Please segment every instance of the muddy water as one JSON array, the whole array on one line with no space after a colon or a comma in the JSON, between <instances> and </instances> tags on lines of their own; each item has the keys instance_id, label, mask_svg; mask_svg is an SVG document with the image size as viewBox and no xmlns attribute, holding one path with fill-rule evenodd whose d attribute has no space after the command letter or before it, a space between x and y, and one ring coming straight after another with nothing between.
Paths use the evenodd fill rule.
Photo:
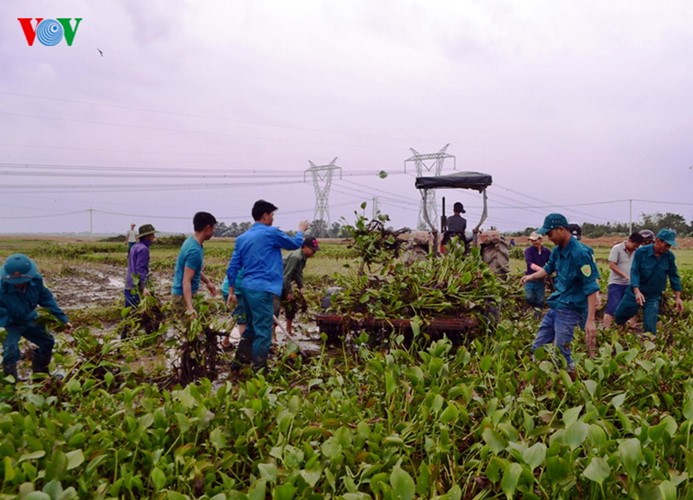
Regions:
<instances>
[{"instance_id":1,"label":"muddy water","mask_svg":"<svg viewBox=\"0 0 693 500\"><path fill-rule=\"evenodd\" d=\"M118 266L114 266L103 264L85 263L71 273L52 273L45 276L47 286L51 289L60 307L66 310L97 306L113 305L124 301L123 292L125 285L125 269ZM170 287L171 281L170 276L152 273L152 282L156 295L166 298L170 293Z\"/></svg>"},{"instance_id":2,"label":"muddy water","mask_svg":"<svg viewBox=\"0 0 693 500\"><path fill-rule=\"evenodd\" d=\"M93 307L119 305L123 304L124 274L125 270L120 267L103 264L88 263L68 272L47 274L45 278L48 286L54 294L58 303L69 315L71 310ZM303 323L295 320L291 339L280 328L276 328L276 350L280 353L285 349L291 349L293 344L298 345L299 351L308 356L317 356L323 347L317 326L313 323ZM132 371L158 371L157 366L168 372L172 371L177 359L178 353L176 349L167 349L163 352L142 352L138 359L127 364ZM217 384L222 382L228 378L228 365L240 339L240 334L237 327L231 328L230 315L225 318L220 318L214 328L220 332L228 331L233 349L229 352L222 354L218 368ZM153 273L152 280L155 293L165 300L169 300L171 283L170 276ZM100 328L90 328L91 333L95 336L104 337L115 326L107 324ZM69 354L73 354L68 341L59 348ZM178 336L172 327L164 336L169 339ZM119 344L121 339L112 339L113 344ZM279 319L285 325L284 318ZM219 340L221 346L222 336Z\"/></svg>"},{"instance_id":3,"label":"muddy water","mask_svg":"<svg viewBox=\"0 0 693 500\"><path fill-rule=\"evenodd\" d=\"M47 285L53 293L60 307L66 310L102 305L110 305L123 298L124 280L125 271L118 267L105 265L91 264L83 264L74 273L66 274L54 274L45 276Z\"/></svg>"}]
</instances>

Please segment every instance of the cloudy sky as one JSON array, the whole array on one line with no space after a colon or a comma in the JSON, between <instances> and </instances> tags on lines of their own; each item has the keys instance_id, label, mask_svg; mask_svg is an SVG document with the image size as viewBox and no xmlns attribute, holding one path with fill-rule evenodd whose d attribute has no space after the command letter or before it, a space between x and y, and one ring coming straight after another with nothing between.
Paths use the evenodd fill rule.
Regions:
<instances>
[{"instance_id":1,"label":"cloudy sky","mask_svg":"<svg viewBox=\"0 0 693 500\"><path fill-rule=\"evenodd\" d=\"M0 28L0 232L83 232L93 228L93 232L124 232L129 223L152 223L164 231L189 232L193 213L205 209L227 223L249 220L252 203L262 197L280 206L274 221L284 229L294 228L300 219L313 219L316 199L309 160L320 166L337 159L329 197L330 221L351 220L363 201L390 215L394 226L416 227L421 197L415 186L411 149L432 154L447 145L457 170L491 173L488 225L511 231L539 225L547 211L564 212L572 222L627 221L643 213L676 212L693 221L693 5L690 1L498 0L191 1L159 0L3 0ZM71 45L28 44L18 18L61 18L82 18ZM474 191L438 191L449 201L463 201L471 224L479 219L482 198ZM441 173L453 173L453 161L448 158Z\"/></svg>"}]
</instances>

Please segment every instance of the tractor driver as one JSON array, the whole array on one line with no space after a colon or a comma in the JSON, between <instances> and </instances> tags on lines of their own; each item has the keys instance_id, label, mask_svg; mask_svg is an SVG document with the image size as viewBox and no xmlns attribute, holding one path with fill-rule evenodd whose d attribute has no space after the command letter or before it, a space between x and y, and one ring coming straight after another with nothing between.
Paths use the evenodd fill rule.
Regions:
<instances>
[{"instance_id":1,"label":"tractor driver","mask_svg":"<svg viewBox=\"0 0 693 500\"><path fill-rule=\"evenodd\" d=\"M441 245L445 246L452 237L458 237L465 247L465 253L468 253L468 241L466 235L466 231L467 223L466 219L461 216L465 211L462 202L455 202L453 206L453 215L447 218L446 225L446 230L443 235Z\"/></svg>"}]
</instances>

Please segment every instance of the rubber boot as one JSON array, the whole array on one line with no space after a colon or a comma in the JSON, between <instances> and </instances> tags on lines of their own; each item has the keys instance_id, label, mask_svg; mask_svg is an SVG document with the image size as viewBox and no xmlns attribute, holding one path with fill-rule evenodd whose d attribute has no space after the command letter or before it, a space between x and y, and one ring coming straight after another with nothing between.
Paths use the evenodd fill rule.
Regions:
<instances>
[{"instance_id":1,"label":"rubber boot","mask_svg":"<svg viewBox=\"0 0 693 500\"><path fill-rule=\"evenodd\" d=\"M3 363L3 371L4 377L10 376L10 375L14 377L14 381L15 383L20 381L18 374L16 363L15 365L4 365Z\"/></svg>"},{"instance_id":2,"label":"rubber boot","mask_svg":"<svg viewBox=\"0 0 693 500\"><path fill-rule=\"evenodd\" d=\"M252 342L249 338L242 337L238 345L235 356L230 365L230 369L233 371L238 371L251 364L252 358Z\"/></svg>"},{"instance_id":3,"label":"rubber boot","mask_svg":"<svg viewBox=\"0 0 693 500\"><path fill-rule=\"evenodd\" d=\"M51 359L51 355L46 356L44 355L40 355L34 352L32 356L32 369L33 375L42 374L49 375L49 366Z\"/></svg>"}]
</instances>

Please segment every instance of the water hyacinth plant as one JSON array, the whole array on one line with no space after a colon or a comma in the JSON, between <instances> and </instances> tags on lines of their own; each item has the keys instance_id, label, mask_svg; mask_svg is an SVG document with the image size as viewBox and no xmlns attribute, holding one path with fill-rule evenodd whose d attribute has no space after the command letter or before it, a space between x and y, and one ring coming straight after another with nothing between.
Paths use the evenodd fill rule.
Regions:
<instances>
[{"instance_id":1,"label":"water hyacinth plant","mask_svg":"<svg viewBox=\"0 0 693 500\"><path fill-rule=\"evenodd\" d=\"M132 331L125 341L107 325L80 326L72 338L57 335L55 365L63 368L64 379L32 380L16 384L0 380L0 496L10 498L379 498L691 498L693 466L693 353L693 318L689 307L683 315L665 317L657 338L611 328L600 332L597 355L589 360L578 332L573 349L580 377L573 382L549 351L538 351L534 360L528 350L538 321L515 300L511 285L493 279L470 291L459 285L457 300L480 301L470 294L495 295L501 313L495 330L456 346L448 338L412 346L393 336L387 346L372 346L359 336L335 349L322 348L316 357L296 357L282 350L266 373L230 375L226 367L232 354L218 352L217 371L186 384L172 383L171 376L185 341L192 341L188 361L206 353L205 327L217 330L216 318L229 318L217 299L201 298L200 309L211 323L197 324L188 337L170 333L176 326L166 310L158 332ZM387 292L396 285L386 279L389 263L373 265ZM358 304L366 314L371 304L386 303L371 286L368 301ZM424 262L409 272L435 279L437 271ZM693 278L685 273L684 301L691 301ZM425 309L401 307L404 319Z\"/></svg>"}]
</instances>

